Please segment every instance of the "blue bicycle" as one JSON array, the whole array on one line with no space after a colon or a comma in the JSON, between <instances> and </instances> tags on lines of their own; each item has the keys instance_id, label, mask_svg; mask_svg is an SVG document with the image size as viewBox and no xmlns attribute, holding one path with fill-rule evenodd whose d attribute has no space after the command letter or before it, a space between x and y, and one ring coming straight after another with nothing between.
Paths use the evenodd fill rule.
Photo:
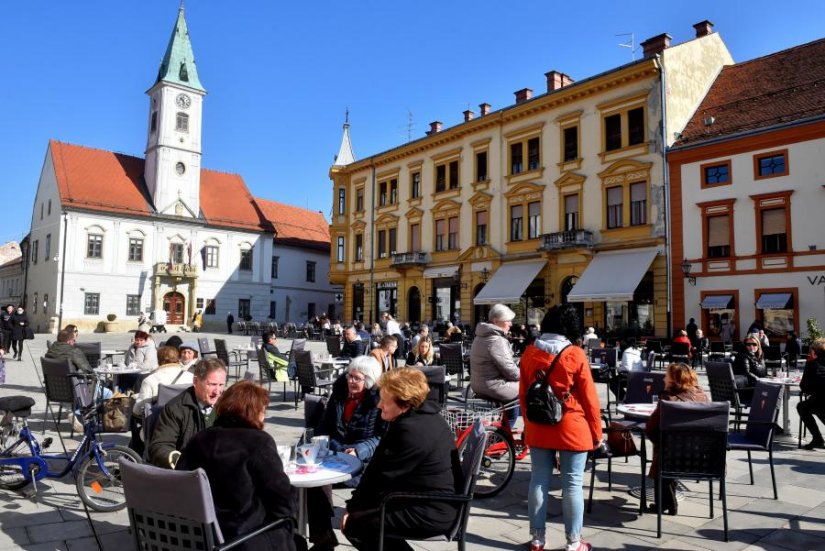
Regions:
<instances>
[{"instance_id":1,"label":"blue bicycle","mask_svg":"<svg viewBox=\"0 0 825 551\"><path fill-rule=\"evenodd\" d=\"M52 438L46 438L42 446L28 426L27 421L35 401L29 396L11 396L0 399L0 410L7 412L0 425L2 432L0 440L0 488L17 491L31 484L36 495L38 482L44 478L61 478L71 473L76 474L76 489L81 500L92 509L103 512L117 511L125 507L125 499L120 477L119 461L123 459L140 463L141 457L128 447L104 443L97 431L97 404L92 404L81 409L84 427L83 437L77 449L73 453L47 454L42 453L52 442ZM66 462L65 467L60 471L50 469L51 462ZM7 446L7 441L16 438L13 442Z\"/></svg>"}]
</instances>

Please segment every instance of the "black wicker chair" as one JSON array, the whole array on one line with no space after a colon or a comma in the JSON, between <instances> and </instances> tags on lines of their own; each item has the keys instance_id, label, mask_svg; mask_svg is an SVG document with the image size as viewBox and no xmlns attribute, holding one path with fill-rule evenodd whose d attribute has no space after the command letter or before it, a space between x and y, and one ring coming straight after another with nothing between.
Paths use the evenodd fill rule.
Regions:
<instances>
[{"instance_id":1,"label":"black wicker chair","mask_svg":"<svg viewBox=\"0 0 825 551\"><path fill-rule=\"evenodd\" d=\"M735 386L735 382L731 365L727 362L722 362L710 361L706 363L706 371L711 394L711 399L715 402L729 402L734 414L733 424L738 431L742 418L747 418L748 414L743 409L749 405L742 404L738 390Z\"/></svg>"}]
</instances>

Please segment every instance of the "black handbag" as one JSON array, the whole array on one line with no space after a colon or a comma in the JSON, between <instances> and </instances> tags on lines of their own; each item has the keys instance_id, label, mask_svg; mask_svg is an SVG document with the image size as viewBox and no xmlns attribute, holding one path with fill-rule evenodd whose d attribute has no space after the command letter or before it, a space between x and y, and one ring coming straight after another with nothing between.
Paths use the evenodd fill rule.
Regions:
<instances>
[{"instance_id":1,"label":"black handbag","mask_svg":"<svg viewBox=\"0 0 825 551\"><path fill-rule=\"evenodd\" d=\"M526 394L526 416L529 421L537 424L556 425L561 422L563 415L563 403L570 395L570 390L566 391L561 400L556 396L548 382L549 376L565 349L570 345L566 345L554 358L547 371L539 370L535 373L535 380L528 388Z\"/></svg>"}]
</instances>

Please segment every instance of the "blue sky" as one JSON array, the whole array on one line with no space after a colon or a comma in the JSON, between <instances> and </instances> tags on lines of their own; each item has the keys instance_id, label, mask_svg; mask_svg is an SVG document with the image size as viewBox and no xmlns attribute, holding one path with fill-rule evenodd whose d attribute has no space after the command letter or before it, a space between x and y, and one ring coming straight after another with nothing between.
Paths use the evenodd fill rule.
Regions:
<instances>
[{"instance_id":1,"label":"blue sky","mask_svg":"<svg viewBox=\"0 0 825 551\"><path fill-rule=\"evenodd\" d=\"M634 33L636 42L667 31L677 44L694 37L693 23L711 19L737 62L824 37L825 7L821 0L751 1L632 2L596 1L582 2L460 0L298 2L187 0L186 13L201 81L209 92L204 105L203 167L241 174L254 195L329 213L332 200L328 170L340 144L344 110L349 107L353 145L357 159L382 151L423 135L431 121L441 120L446 128L462 121L462 111L488 101L495 110L513 103L513 92L526 86L538 93L545 91L544 72L557 69L578 80L631 61L630 50L617 45L629 39L619 33ZM49 138L143 156L148 113L146 91L152 84L177 14L178 0L86 0L79 2L35 0L6 5L0 24L0 189L5 200L0 242L21 239L28 231L33 200Z\"/></svg>"}]
</instances>

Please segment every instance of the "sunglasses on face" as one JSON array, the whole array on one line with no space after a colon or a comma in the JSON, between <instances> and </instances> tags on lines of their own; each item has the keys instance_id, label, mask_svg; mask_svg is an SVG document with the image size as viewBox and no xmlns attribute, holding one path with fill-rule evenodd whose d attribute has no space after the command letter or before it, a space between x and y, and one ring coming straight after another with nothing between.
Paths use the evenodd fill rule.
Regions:
<instances>
[{"instance_id":1,"label":"sunglasses on face","mask_svg":"<svg viewBox=\"0 0 825 551\"><path fill-rule=\"evenodd\" d=\"M745 343L745 346L748 347L752 347L756 348L758 345L755 343Z\"/></svg>"}]
</instances>

